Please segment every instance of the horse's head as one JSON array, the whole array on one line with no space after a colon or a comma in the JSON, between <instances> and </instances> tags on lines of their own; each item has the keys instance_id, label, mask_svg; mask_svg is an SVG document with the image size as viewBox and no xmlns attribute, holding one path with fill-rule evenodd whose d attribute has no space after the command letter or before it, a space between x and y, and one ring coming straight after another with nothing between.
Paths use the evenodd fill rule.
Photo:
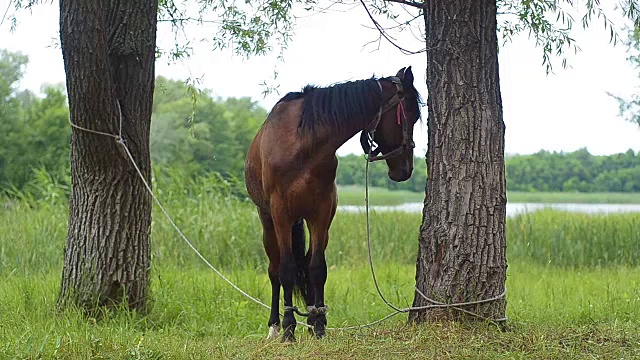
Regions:
<instances>
[{"instance_id":1,"label":"horse's head","mask_svg":"<svg viewBox=\"0 0 640 360\"><path fill-rule=\"evenodd\" d=\"M395 77L381 78L379 82L382 92L382 102L380 113L371 125L361 133L361 144L365 153L372 155L367 161L385 160L389 168L388 175L391 180L399 182L409 179L413 170L413 151L414 147L413 134L413 128L420 116L419 101L420 96L413 84L414 77L410 66L399 70ZM373 142L378 145L375 149L371 149L372 144L368 133L374 129Z\"/></svg>"}]
</instances>

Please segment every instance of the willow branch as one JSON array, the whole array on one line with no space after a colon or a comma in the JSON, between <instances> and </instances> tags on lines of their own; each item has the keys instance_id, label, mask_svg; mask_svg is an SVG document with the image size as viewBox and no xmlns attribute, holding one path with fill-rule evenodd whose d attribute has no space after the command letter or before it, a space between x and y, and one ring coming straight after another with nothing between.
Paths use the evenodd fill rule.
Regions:
<instances>
[{"instance_id":1,"label":"willow branch","mask_svg":"<svg viewBox=\"0 0 640 360\"><path fill-rule=\"evenodd\" d=\"M373 24L380 34L380 36L384 38L391 44L402 52L406 54L415 54L422 53L427 51L427 49L423 49L415 51L408 50L400 46L393 41L388 35L385 30L375 19L367 7L363 0L360 0L360 2L364 8Z\"/></svg>"},{"instance_id":2,"label":"willow branch","mask_svg":"<svg viewBox=\"0 0 640 360\"><path fill-rule=\"evenodd\" d=\"M160 22L181 23L185 22L188 23L206 23L219 24L223 24L223 22L222 21L214 20L208 20L197 18L190 17L180 18L175 18L171 17L173 18L160 18L156 21Z\"/></svg>"},{"instance_id":3,"label":"willow branch","mask_svg":"<svg viewBox=\"0 0 640 360\"><path fill-rule=\"evenodd\" d=\"M416 2L407 0L384 0L388 2L393 2L403 4L414 7L419 9L423 9L423 3Z\"/></svg>"}]
</instances>

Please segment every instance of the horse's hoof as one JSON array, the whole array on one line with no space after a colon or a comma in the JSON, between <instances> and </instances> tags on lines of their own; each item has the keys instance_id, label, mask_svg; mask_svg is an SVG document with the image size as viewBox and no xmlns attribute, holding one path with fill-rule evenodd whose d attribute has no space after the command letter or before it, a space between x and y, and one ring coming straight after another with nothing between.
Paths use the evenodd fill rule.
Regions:
<instances>
[{"instance_id":1,"label":"horse's hoof","mask_svg":"<svg viewBox=\"0 0 640 360\"><path fill-rule=\"evenodd\" d=\"M321 338L325 337L326 333L325 328L325 324L324 324L319 321L315 324L313 331L314 329L314 334L317 339L321 339Z\"/></svg>"},{"instance_id":2,"label":"horse's hoof","mask_svg":"<svg viewBox=\"0 0 640 360\"><path fill-rule=\"evenodd\" d=\"M274 324L269 327L268 339L274 339L279 337L281 328L279 324Z\"/></svg>"},{"instance_id":3,"label":"horse's hoof","mask_svg":"<svg viewBox=\"0 0 640 360\"><path fill-rule=\"evenodd\" d=\"M293 334L289 334L285 333L282 338L281 342L284 343L292 343L296 342L295 336Z\"/></svg>"},{"instance_id":4,"label":"horse's hoof","mask_svg":"<svg viewBox=\"0 0 640 360\"><path fill-rule=\"evenodd\" d=\"M310 318L308 322L309 327L308 328L309 334L314 337L318 339L323 338L325 335L326 318L323 322L323 318Z\"/></svg>"}]
</instances>

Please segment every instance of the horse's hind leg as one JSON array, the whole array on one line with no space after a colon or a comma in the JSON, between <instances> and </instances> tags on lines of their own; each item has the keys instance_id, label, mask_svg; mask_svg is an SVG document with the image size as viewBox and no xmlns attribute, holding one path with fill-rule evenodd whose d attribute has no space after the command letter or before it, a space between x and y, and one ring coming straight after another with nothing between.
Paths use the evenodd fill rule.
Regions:
<instances>
[{"instance_id":1,"label":"horse's hind leg","mask_svg":"<svg viewBox=\"0 0 640 360\"><path fill-rule=\"evenodd\" d=\"M263 228L263 244L269 260L268 273L272 288L271 309L269 320L268 322L269 330L268 338L270 339L279 337L280 327L279 306L280 288L281 284L278 275L278 271L280 259L276 235L272 219L270 215L262 210L258 210Z\"/></svg>"}]
</instances>

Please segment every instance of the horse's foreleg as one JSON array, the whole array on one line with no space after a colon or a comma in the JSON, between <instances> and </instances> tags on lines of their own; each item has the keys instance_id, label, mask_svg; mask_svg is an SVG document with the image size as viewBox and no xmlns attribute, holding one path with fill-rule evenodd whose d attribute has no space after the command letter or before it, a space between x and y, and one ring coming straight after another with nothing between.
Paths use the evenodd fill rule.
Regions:
<instances>
[{"instance_id":1,"label":"horse's foreleg","mask_svg":"<svg viewBox=\"0 0 640 360\"><path fill-rule=\"evenodd\" d=\"M269 266L269 278L271 283L272 289L271 307L269 321L268 320L269 331L268 338L270 339L277 338L280 333L279 300L280 296L280 283L278 273L278 268L271 262Z\"/></svg>"},{"instance_id":2,"label":"horse's foreleg","mask_svg":"<svg viewBox=\"0 0 640 360\"><path fill-rule=\"evenodd\" d=\"M308 307L309 316L308 319L308 324L312 326L316 337L320 338L325 335L325 328L327 324L326 313L327 310L324 299L324 289L327 277L327 268L324 254L324 250L312 252L309 270L311 286L314 288L315 301L314 305Z\"/></svg>"},{"instance_id":3,"label":"horse's foreleg","mask_svg":"<svg viewBox=\"0 0 640 360\"><path fill-rule=\"evenodd\" d=\"M285 309L282 324L284 330L283 337L283 341L295 341L295 336L296 320L294 315L293 304L292 300L295 280L295 265L292 257L284 256L280 264L278 273L280 278L284 294L284 305Z\"/></svg>"},{"instance_id":4,"label":"horse's foreleg","mask_svg":"<svg viewBox=\"0 0 640 360\"><path fill-rule=\"evenodd\" d=\"M282 286L284 295L284 304L285 308L282 325L284 331L283 336L283 341L295 341L295 334L296 320L292 309L293 305L293 294L295 283L296 271L296 267L292 249L292 230L293 221L289 220L286 216L280 216L273 214L276 235L278 240L278 244L280 260L278 271L278 277Z\"/></svg>"},{"instance_id":5,"label":"horse's foreleg","mask_svg":"<svg viewBox=\"0 0 640 360\"><path fill-rule=\"evenodd\" d=\"M263 244L269 260L268 274L271 284L272 290L271 307L269 320L268 322L269 330L268 339L276 338L279 336L280 328L279 306L280 290L280 286L281 286L278 273L280 258L275 230L271 216L266 212L259 210L259 213L263 228Z\"/></svg>"},{"instance_id":6,"label":"horse's foreleg","mask_svg":"<svg viewBox=\"0 0 640 360\"><path fill-rule=\"evenodd\" d=\"M307 308L307 312L315 307L315 293L314 288L311 282L309 270L312 256L313 256L312 247L310 246L308 251L305 257L305 264L309 278L309 283L307 287L307 295L305 301ZM314 332L313 325L314 325L316 316L310 315L307 319L307 324L311 326L308 329L313 336Z\"/></svg>"},{"instance_id":7,"label":"horse's foreleg","mask_svg":"<svg viewBox=\"0 0 640 360\"><path fill-rule=\"evenodd\" d=\"M336 212L337 202L335 187L334 191L327 201L318 206L318 211L315 216L310 227L311 232L309 270L310 283L315 297L315 303L308 308L309 315L308 324L312 326L317 338L322 338L325 334L327 322L326 314L327 310L324 297L324 289L327 278L327 266L325 258L325 251L328 244L329 236L329 229Z\"/></svg>"}]
</instances>

